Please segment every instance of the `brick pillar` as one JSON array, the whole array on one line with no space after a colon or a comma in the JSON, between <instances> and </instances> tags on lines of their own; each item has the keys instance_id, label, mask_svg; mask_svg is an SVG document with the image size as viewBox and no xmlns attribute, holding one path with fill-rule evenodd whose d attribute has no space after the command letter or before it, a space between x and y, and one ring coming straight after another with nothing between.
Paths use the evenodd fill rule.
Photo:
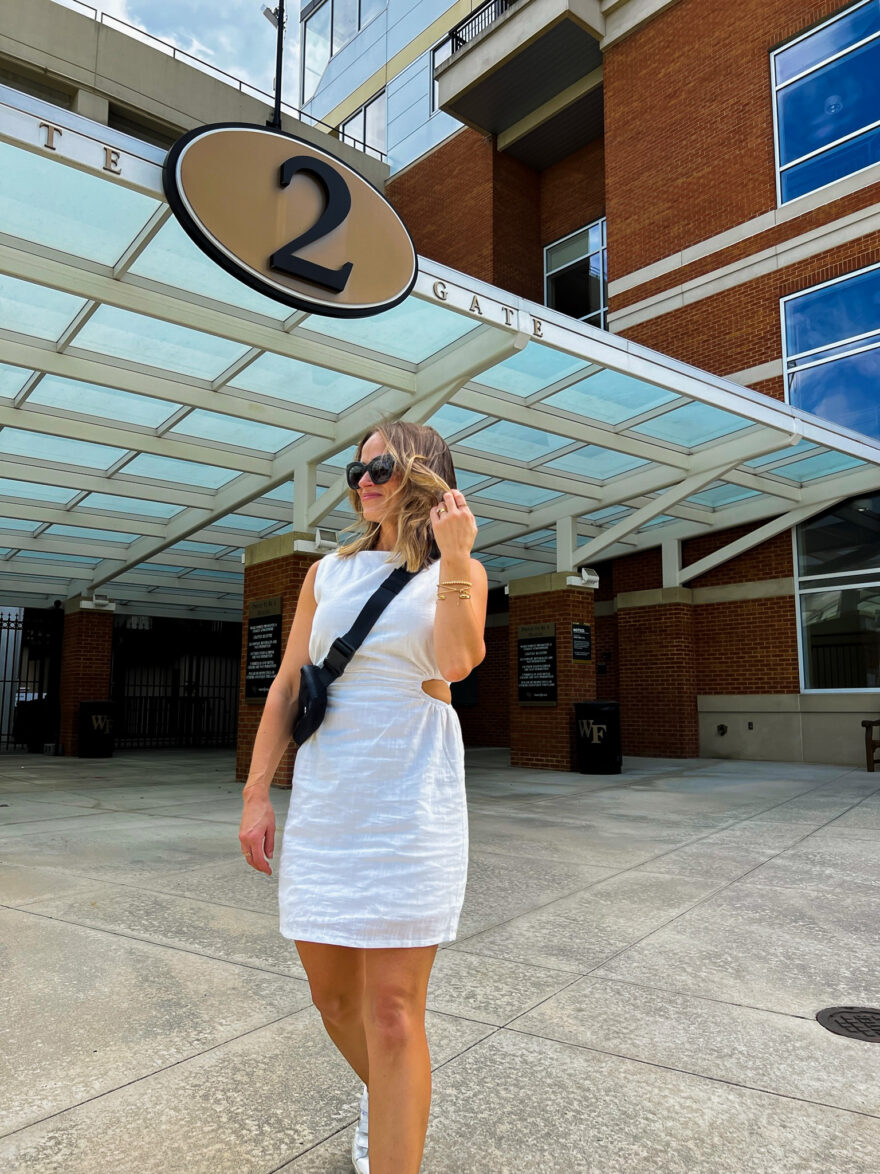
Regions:
<instances>
[{"instance_id":1,"label":"brick pillar","mask_svg":"<svg viewBox=\"0 0 880 1174\"><path fill-rule=\"evenodd\" d=\"M475 703L460 706L453 690L453 701L460 721L464 745L468 747L508 747L510 743L509 631L507 614L489 614L484 635L487 656L473 672L475 679Z\"/></svg>"},{"instance_id":2,"label":"brick pillar","mask_svg":"<svg viewBox=\"0 0 880 1174\"><path fill-rule=\"evenodd\" d=\"M517 580L510 583L510 687L511 765L542 769L573 770L576 762L573 703L596 699L595 659L585 663L575 663L572 654L572 624L586 624L593 628L593 591L585 587L567 585L572 575L562 573ZM518 639L532 637L534 625L549 625L555 626L557 695L556 702L548 705L528 705L520 702L518 683Z\"/></svg>"},{"instance_id":3,"label":"brick pillar","mask_svg":"<svg viewBox=\"0 0 880 1174\"><path fill-rule=\"evenodd\" d=\"M623 593L617 597L619 680L623 750L624 754L669 757L696 757L699 753L695 631L691 591L685 587Z\"/></svg>"},{"instance_id":4,"label":"brick pillar","mask_svg":"<svg viewBox=\"0 0 880 1174\"><path fill-rule=\"evenodd\" d=\"M80 701L107 701L110 697L114 613L97 610L80 610L80 598L76 597L65 604L60 681L60 739L63 755L76 755L78 751L78 717Z\"/></svg>"},{"instance_id":5,"label":"brick pillar","mask_svg":"<svg viewBox=\"0 0 880 1174\"><path fill-rule=\"evenodd\" d=\"M246 780L256 734L263 711L263 701L245 698L249 605L258 601L280 597L282 622L281 637L281 651L285 648L303 581L310 566L319 556L314 554L293 552L294 538L305 536L288 533L248 546L245 551L241 668L236 768L236 777L240 782ZM295 752L292 746L285 753L274 777L273 785L290 788Z\"/></svg>"}]
</instances>

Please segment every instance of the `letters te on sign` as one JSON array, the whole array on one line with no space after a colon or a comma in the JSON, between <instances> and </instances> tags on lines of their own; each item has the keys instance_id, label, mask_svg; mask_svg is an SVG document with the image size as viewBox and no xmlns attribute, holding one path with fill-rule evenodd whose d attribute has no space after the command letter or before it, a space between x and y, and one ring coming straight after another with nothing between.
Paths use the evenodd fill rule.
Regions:
<instances>
[{"instance_id":1,"label":"letters te on sign","mask_svg":"<svg viewBox=\"0 0 880 1174\"><path fill-rule=\"evenodd\" d=\"M412 289L418 272L414 245L401 219L379 191L339 159L304 140L279 131L248 124L226 123L200 127L180 137L170 150L163 167L163 185L174 215L197 246L225 270L263 295L309 313L339 317L360 317L378 313L400 303Z\"/></svg>"}]
</instances>

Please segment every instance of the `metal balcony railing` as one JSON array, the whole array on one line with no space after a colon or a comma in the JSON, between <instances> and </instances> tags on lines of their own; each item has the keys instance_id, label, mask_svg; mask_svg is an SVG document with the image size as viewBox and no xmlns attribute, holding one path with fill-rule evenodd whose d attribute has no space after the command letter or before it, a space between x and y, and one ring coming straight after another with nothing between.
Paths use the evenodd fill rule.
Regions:
<instances>
[{"instance_id":1,"label":"metal balcony railing","mask_svg":"<svg viewBox=\"0 0 880 1174\"><path fill-rule=\"evenodd\" d=\"M453 55L462 49L518 2L518 0L487 0L487 2L479 7L450 31L449 38L451 49Z\"/></svg>"},{"instance_id":2,"label":"metal balcony railing","mask_svg":"<svg viewBox=\"0 0 880 1174\"><path fill-rule=\"evenodd\" d=\"M100 10L82 0L53 0L58 4L91 18L96 22L139 41L216 79L235 88L241 93L255 98L271 108L274 102L274 95L250 84L154 35L141 28ZM302 110L282 101L281 108L283 112L385 162L387 154L371 147L366 149L361 141L345 133Z\"/></svg>"}]
</instances>

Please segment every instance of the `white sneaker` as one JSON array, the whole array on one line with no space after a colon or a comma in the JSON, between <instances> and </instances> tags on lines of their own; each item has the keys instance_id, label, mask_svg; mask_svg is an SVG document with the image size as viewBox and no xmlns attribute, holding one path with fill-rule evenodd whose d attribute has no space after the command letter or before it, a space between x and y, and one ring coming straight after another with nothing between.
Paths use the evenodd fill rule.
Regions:
<instances>
[{"instance_id":1,"label":"white sneaker","mask_svg":"<svg viewBox=\"0 0 880 1174\"><path fill-rule=\"evenodd\" d=\"M369 1174L368 1139L368 1091L365 1085L360 1100L360 1116L353 1140L351 1153L353 1169L358 1174Z\"/></svg>"}]
</instances>

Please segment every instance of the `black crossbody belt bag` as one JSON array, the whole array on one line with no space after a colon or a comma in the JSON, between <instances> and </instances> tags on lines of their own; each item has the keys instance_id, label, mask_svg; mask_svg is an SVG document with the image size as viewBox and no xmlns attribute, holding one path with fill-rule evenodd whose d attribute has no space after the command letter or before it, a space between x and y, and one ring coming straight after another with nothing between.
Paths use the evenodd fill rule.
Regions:
<instances>
[{"instance_id":1,"label":"black crossbody belt bag","mask_svg":"<svg viewBox=\"0 0 880 1174\"><path fill-rule=\"evenodd\" d=\"M345 635L335 640L321 665L305 664L301 669L298 706L292 729L293 740L299 748L320 725L325 715L328 686L340 676L382 613L391 601L417 573L397 567L382 583L366 602L352 626Z\"/></svg>"}]
</instances>

